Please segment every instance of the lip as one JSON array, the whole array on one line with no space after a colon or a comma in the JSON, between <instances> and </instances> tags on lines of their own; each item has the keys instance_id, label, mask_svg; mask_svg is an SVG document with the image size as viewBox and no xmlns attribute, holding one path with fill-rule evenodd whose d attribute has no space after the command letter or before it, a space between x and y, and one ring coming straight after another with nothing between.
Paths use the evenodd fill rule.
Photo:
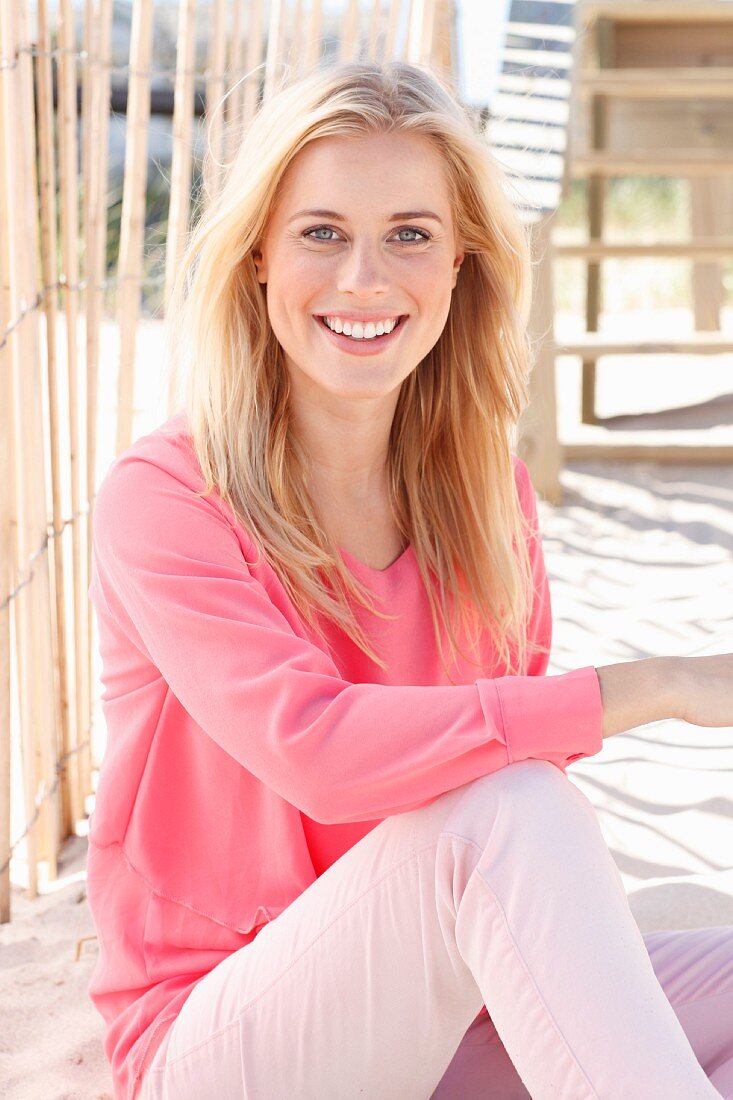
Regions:
<instances>
[{"instance_id":1,"label":"lip","mask_svg":"<svg viewBox=\"0 0 733 1100\"><path fill-rule=\"evenodd\" d=\"M365 340L355 340L350 337L332 331L321 318L332 314L323 314L314 316L314 321L323 332L326 338L331 340L337 347L353 355L360 356L366 356L378 354L392 344L398 338L406 323L407 315L401 315L400 321L390 333ZM342 314L334 316L342 316L348 320L348 316Z\"/></svg>"}]
</instances>

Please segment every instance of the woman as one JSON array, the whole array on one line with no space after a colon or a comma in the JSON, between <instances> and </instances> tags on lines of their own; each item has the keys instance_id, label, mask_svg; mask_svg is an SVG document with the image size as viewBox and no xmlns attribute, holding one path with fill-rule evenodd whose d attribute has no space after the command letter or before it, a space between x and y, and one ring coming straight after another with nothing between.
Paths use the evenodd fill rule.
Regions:
<instances>
[{"instance_id":1,"label":"woman","mask_svg":"<svg viewBox=\"0 0 733 1100\"><path fill-rule=\"evenodd\" d=\"M733 724L733 656L647 659L547 677L552 615L533 490L525 464L513 454L513 432L527 397L529 264L525 240L487 148L445 86L426 69L395 63L326 66L282 87L251 122L219 197L191 236L169 315L172 357L182 382L183 408L114 461L97 493L92 596L98 615L108 738L89 835L88 894L101 954L88 992L105 1019L116 1097L128 1100L312 1100L543 1097L684 1100L733 1095L733 927L641 935L591 804L564 773L569 762L601 752L604 737L671 714L704 726Z\"/></svg>"}]
</instances>

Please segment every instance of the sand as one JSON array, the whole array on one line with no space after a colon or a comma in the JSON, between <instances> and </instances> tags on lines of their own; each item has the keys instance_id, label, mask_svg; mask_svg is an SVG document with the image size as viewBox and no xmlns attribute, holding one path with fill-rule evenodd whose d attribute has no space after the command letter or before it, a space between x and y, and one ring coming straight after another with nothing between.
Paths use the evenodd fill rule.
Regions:
<instances>
[{"instance_id":1,"label":"sand","mask_svg":"<svg viewBox=\"0 0 733 1100\"><path fill-rule=\"evenodd\" d=\"M564 502L555 508L539 500L540 521L552 593L555 629L549 675L587 664L599 665L658 655L686 655L733 651L733 466L695 467L588 462L569 464L563 471ZM596 806L603 833L622 876L634 916L642 930L733 924L733 729L706 729L670 719L631 730L606 741L600 755L571 765L568 775ZM111 1079L102 1048L103 1024L85 993L97 958L95 939L84 943L77 961L77 940L95 932L85 900L85 824L63 850L58 876L33 903L24 897L22 866L15 866L11 923L0 928L0 1093L8 1100L112 1100ZM730 357L713 362L687 361L670 370L669 362L642 370L634 362L618 363L599 378L599 411L610 427L686 428L733 424L733 396L730 392ZM572 432L577 402L577 366L560 361L558 373L561 434ZM136 434L165 419L151 403L137 421ZM143 327L143 353L146 340L158 341L159 331Z\"/></svg>"}]
</instances>

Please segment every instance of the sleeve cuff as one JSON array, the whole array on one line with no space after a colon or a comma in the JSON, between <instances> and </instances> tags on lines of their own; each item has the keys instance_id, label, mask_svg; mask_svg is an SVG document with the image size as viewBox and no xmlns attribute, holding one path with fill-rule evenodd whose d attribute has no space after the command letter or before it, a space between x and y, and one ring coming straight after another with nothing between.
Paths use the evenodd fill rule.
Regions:
<instances>
[{"instance_id":1,"label":"sleeve cuff","mask_svg":"<svg viewBox=\"0 0 733 1100\"><path fill-rule=\"evenodd\" d=\"M603 710L599 682L595 666L582 667L563 674L550 676L506 676L492 679L484 678L477 681L484 711L491 714L484 692L495 691L502 719L504 740L510 762L531 758L547 759L563 769L577 759L597 754L603 746L602 728Z\"/></svg>"}]
</instances>

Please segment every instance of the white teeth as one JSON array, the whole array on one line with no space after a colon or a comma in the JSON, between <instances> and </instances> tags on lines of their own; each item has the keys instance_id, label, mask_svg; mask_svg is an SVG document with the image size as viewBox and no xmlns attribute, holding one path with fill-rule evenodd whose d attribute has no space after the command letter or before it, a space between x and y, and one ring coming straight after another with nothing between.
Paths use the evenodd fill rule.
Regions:
<instances>
[{"instance_id":1,"label":"white teeth","mask_svg":"<svg viewBox=\"0 0 733 1100\"><path fill-rule=\"evenodd\" d=\"M376 322L367 322L367 323L343 321L337 317L323 317L324 321L331 330L345 335L355 339L372 339L376 336L380 336L391 332L397 324L398 319Z\"/></svg>"}]
</instances>

